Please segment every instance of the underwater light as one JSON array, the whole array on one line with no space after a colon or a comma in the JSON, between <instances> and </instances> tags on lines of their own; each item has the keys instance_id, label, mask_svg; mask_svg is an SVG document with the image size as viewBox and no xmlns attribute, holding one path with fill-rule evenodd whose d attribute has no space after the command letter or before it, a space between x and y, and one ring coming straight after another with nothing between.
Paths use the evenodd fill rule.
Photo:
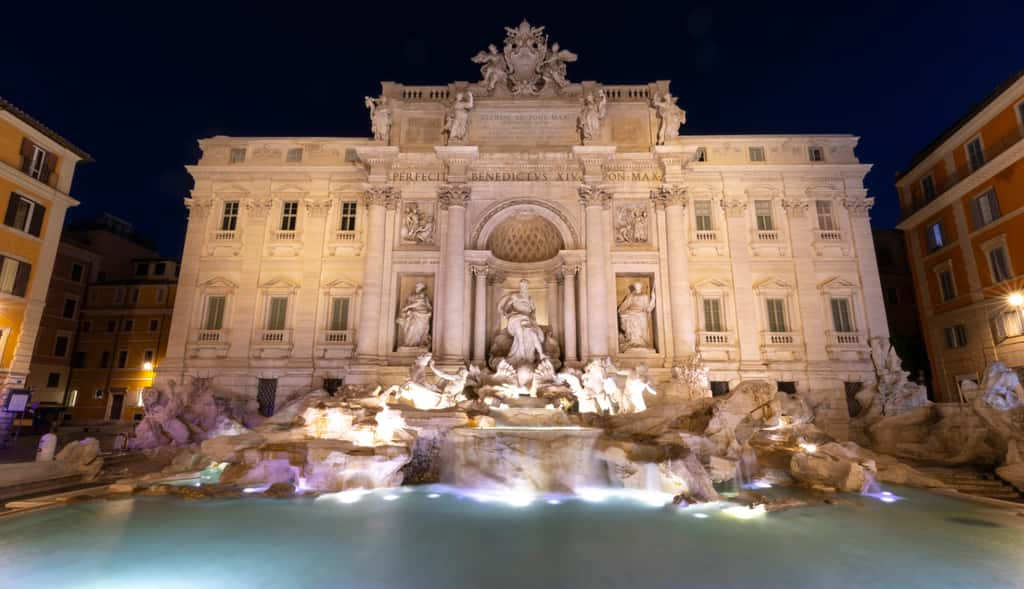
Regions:
<instances>
[{"instance_id":1,"label":"underwater light","mask_svg":"<svg viewBox=\"0 0 1024 589\"><path fill-rule=\"evenodd\" d=\"M560 505L561 501L557 499L548 499L547 502L550 505Z\"/></svg>"},{"instance_id":2,"label":"underwater light","mask_svg":"<svg viewBox=\"0 0 1024 589\"><path fill-rule=\"evenodd\" d=\"M394 501L398 499L399 499L399 495L392 493L384 496L383 499L386 501Z\"/></svg>"},{"instance_id":3,"label":"underwater light","mask_svg":"<svg viewBox=\"0 0 1024 589\"><path fill-rule=\"evenodd\" d=\"M695 513L694 512L693 517L700 519L705 519L709 517L708 514L704 513Z\"/></svg>"},{"instance_id":4,"label":"underwater light","mask_svg":"<svg viewBox=\"0 0 1024 589\"><path fill-rule=\"evenodd\" d=\"M435 499L440 497L440 494L436 493L430 493L427 497L431 499Z\"/></svg>"},{"instance_id":5,"label":"underwater light","mask_svg":"<svg viewBox=\"0 0 1024 589\"><path fill-rule=\"evenodd\" d=\"M353 504L357 502L365 495L369 493L369 491L364 489L350 489L352 490L342 491L333 496L341 503L346 504Z\"/></svg>"},{"instance_id":6,"label":"underwater light","mask_svg":"<svg viewBox=\"0 0 1024 589\"><path fill-rule=\"evenodd\" d=\"M739 505L723 509L722 512L727 515L743 520L752 519L759 516L762 516L767 513L765 506L762 503L751 507Z\"/></svg>"},{"instance_id":7,"label":"underwater light","mask_svg":"<svg viewBox=\"0 0 1024 589\"><path fill-rule=\"evenodd\" d=\"M815 453L817 449L817 445L812 443L799 443L800 448L809 453Z\"/></svg>"}]
</instances>

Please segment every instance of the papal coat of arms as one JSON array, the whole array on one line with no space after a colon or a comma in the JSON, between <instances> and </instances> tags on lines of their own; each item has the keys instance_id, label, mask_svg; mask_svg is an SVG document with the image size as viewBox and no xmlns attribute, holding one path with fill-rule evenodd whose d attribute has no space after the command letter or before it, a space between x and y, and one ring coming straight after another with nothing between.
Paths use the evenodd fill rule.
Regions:
<instances>
[{"instance_id":1,"label":"papal coat of arms","mask_svg":"<svg viewBox=\"0 0 1024 589\"><path fill-rule=\"evenodd\" d=\"M524 19L517 28L506 27L506 38L501 52L492 43L486 51L482 51L471 60L481 65L482 80L479 85L489 93L498 88L505 90L514 95L535 95L550 85L557 90L565 88L569 83L566 77L566 64L577 60L576 54L560 48L558 44L548 45L548 37L544 33L544 27L534 27Z\"/></svg>"}]
</instances>

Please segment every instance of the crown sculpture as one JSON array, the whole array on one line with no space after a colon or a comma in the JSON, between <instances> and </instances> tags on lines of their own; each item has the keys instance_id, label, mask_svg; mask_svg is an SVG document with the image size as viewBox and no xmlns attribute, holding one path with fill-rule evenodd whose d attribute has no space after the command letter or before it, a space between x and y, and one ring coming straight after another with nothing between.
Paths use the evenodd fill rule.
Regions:
<instances>
[{"instance_id":1,"label":"crown sculpture","mask_svg":"<svg viewBox=\"0 0 1024 589\"><path fill-rule=\"evenodd\" d=\"M471 61L481 65L482 80L479 85L488 95L498 89L506 91L513 95L536 95L548 87L558 92L570 84L566 77L566 64L577 60L578 55L560 48L556 42L549 47L548 38L544 33L544 27L534 27L524 19L517 28L507 27L503 50L499 52L494 44L489 45L488 50L479 52Z\"/></svg>"}]
</instances>

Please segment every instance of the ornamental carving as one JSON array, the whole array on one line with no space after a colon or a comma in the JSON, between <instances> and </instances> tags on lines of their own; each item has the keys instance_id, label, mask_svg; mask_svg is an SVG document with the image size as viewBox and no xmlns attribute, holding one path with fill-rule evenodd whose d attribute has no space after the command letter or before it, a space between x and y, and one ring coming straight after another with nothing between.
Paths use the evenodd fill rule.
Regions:
<instances>
[{"instance_id":1,"label":"ornamental carving","mask_svg":"<svg viewBox=\"0 0 1024 589\"><path fill-rule=\"evenodd\" d=\"M306 212L309 217L325 217L331 209L332 203L331 199L307 199L305 202Z\"/></svg>"},{"instance_id":2,"label":"ornamental carving","mask_svg":"<svg viewBox=\"0 0 1024 589\"><path fill-rule=\"evenodd\" d=\"M470 199L471 187L467 184L446 184L438 187L438 197L442 210L446 210L452 206L456 206L465 207Z\"/></svg>"},{"instance_id":3,"label":"ornamental carving","mask_svg":"<svg viewBox=\"0 0 1024 589\"><path fill-rule=\"evenodd\" d=\"M787 214L793 217L804 217L809 207L809 201L805 200L801 200L781 199L781 207L787 212Z\"/></svg>"},{"instance_id":4,"label":"ornamental carving","mask_svg":"<svg viewBox=\"0 0 1024 589\"><path fill-rule=\"evenodd\" d=\"M197 200L193 198L185 199L185 206L188 208L190 216L194 216L198 219L202 219L206 218L212 209L213 203L212 199Z\"/></svg>"},{"instance_id":5,"label":"ornamental carving","mask_svg":"<svg viewBox=\"0 0 1024 589\"><path fill-rule=\"evenodd\" d=\"M664 185L657 189L651 192L651 199L658 206L663 208L669 206L680 206L685 207L687 204L686 190L684 186L680 185Z\"/></svg>"},{"instance_id":6,"label":"ornamental carving","mask_svg":"<svg viewBox=\"0 0 1024 589\"><path fill-rule=\"evenodd\" d=\"M649 242L649 213L647 205L623 205L617 207L614 222L614 228L615 240L617 244L641 244Z\"/></svg>"},{"instance_id":7,"label":"ornamental carving","mask_svg":"<svg viewBox=\"0 0 1024 589\"><path fill-rule=\"evenodd\" d=\"M747 201L738 199L726 200L723 199L720 203L727 217L740 217L744 215L748 205Z\"/></svg>"},{"instance_id":8,"label":"ornamental carving","mask_svg":"<svg viewBox=\"0 0 1024 589\"><path fill-rule=\"evenodd\" d=\"M867 198L860 199L846 198L842 199L842 204L848 211L851 217L868 217L869 212L873 205L875 200L872 196Z\"/></svg>"},{"instance_id":9,"label":"ornamental carving","mask_svg":"<svg viewBox=\"0 0 1024 589\"><path fill-rule=\"evenodd\" d=\"M584 184L578 188L578 192L581 204L586 207L599 206L605 209L609 208L612 198L612 193L603 187L595 185L588 185Z\"/></svg>"},{"instance_id":10,"label":"ornamental carving","mask_svg":"<svg viewBox=\"0 0 1024 589\"><path fill-rule=\"evenodd\" d=\"M249 199L244 201L246 210L248 215L253 218L262 218L266 217L272 207L273 203L271 199L266 198L264 199Z\"/></svg>"},{"instance_id":11,"label":"ornamental carving","mask_svg":"<svg viewBox=\"0 0 1024 589\"><path fill-rule=\"evenodd\" d=\"M382 206L391 209L395 208L400 198L400 191L393 186L384 184L378 185L370 185L366 190L364 194L364 202L368 207L377 206Z\"/></svg>"},{"instance_id":12,"label":"ornamental carving","mask_svg":"<svg viewBox=\"0 0 1024 589\"><path fill-rule=\"evenodd\" d=\"M482 79L478 86L486 93L491 94L497 89L515 95L537 95L542 90L549 88L560 90L570 85L566 75L566 64L577 61L578 55L560 48L557 42L549 47L548 37L544 32L544 27L534 27L524 19L517 28L506 27L506 37L501 51L493 44L473 57L472 61L480 65Z\"/></svg>"}]
</instances>

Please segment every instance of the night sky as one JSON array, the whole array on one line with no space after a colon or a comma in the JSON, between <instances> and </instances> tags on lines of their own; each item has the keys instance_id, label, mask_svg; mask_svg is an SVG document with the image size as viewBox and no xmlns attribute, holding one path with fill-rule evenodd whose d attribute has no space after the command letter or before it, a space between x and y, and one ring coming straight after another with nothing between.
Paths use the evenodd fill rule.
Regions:
<instances>
[{"instance_id":1,"label":"night sky","mask_svg":"<svg viewBox=\"0 0 1024 589\"><path fill-rule=\"evenodd\" d=\"M505 29L526 18L580 58L568 68L569 79L635 84L668 78L689 118L683 133L852 133L862 137L856 154L875 167L867 178L868 192L878 200L872 214L875 227L892 227L899 217L892 180L912 156L1024 64L1024 2L819 2L815 3L740 2L688 3L622 2L615 11L593 3L572 7L566 3L482 2L460 6L450 2L422 2L413 9L382 2L334 2L328 7L281 1L266 8L243 2L189 9L177 1L169 9L143 2L118 8L85 2L73 4L21 2L4 8L7 25L0 40L3 61L0 94L89 152L97 162L79 167L71 194L83 203L69 215L76 220L106 211L128 220L158 242L162 255L179 256L186 222L182 202L192 185L184 167L200 157L196 139L221 134L243 136L369 136L369 125L362 96L379 94L379 80L426 84L479 79L478 67L468 59L491 43L501 46Z\"/></svg>"}]
</instances>

